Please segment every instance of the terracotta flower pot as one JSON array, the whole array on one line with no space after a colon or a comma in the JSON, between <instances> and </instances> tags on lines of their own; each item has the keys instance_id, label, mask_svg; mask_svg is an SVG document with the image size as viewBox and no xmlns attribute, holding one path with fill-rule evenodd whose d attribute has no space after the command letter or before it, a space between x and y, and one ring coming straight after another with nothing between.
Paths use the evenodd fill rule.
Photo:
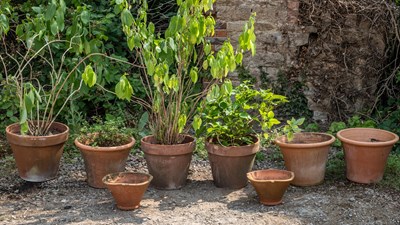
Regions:
<instances>
[{"instance_id":1,"label":"terracotta flower pot","mask_svg":"<svg viewBox=\"0 0 400 225\"><path fill-rule=\"evenodd\" d=\"M254 171L247 173L247 177L255 189L259 198L260 202L265 205L276 205L281 203L283 196L291 182L295 176L293 172L284 170L270 169L262 170Z\"/></svg>"},{"instance_id":2,"label":"terracotta flower pot","mask_svg":"<svg viewBox=\"0 0 400 225\"><path fill-rule=\"evenodd\" d=\"M109 147L94 147L83 144L76 139L74 143L79 149L81 153L84 160L85 168L87 176L87 181L90 186L96 188L106 188L105 184L102 182L102 178L106 175L112 173L121 172L125 170L125 166L129 153L135 142L135 138L131 138L131 142L127 144L119 146Z\"/></svg>"},{"instance_id":3,"label":"terracotta flower pot","mask_svg":"<svg viewBox=\"0 0 400 225\"><path fill-rule=\"evenodd\" d=\"M125 172L115 173L106 175L103 179L104 183L110 191L116 202L117 208L124 210L131 210L139 208L142 198L150 183L153 178L151 175L145 173Z\"/></svg>"},{"instance_id":4,"label":"terracotta flower pot","mask_svg":"<svg viewBox=\"0 0 400 225\"><path fill-rule=\"evenodd\" d=\"M34 136L20 135L20 125L17 123L10 125L6 128L7 139L11 147L17 166L20 177L26 181L35 182L41 182L53 179L56 177L59 167L60 161L63 151L64 145L68 138L69 130L68 126L58 122L54 122L51 127L51 130L55 130L59 133L47 136Z\"/></svg>"},{"instance_id":5,"label":"terracotta flower pot","mask_svg":"<svg viewBox=\"0 0 400 225\"><path fill-rule=\"evenodd\" d=\"M154 178L151 184L158 189L179 189L185 185L193 152L195 148L195 139L187 134L182 144L172 145L165 145L157 144L153 135L142 138L141 143L141 149L143 150L149 172Z\"/></svg>"},{"instance_id":6,"label":"terracotta flower pot","mask_svg":"<svg viewBox=\"0 0 400 225\"><path fill-rule=\"evenodd\" d=\"M350 128L342 130L337 133L337 136L343 145L346 165L346 175L349 180L360 183L377 183L382 179L388 156L393 146L399 139L397 135L391 132L383 130L371 128Z\"/></svg>"},{"instance_id":7,"label":"terracotta flower pot","mask_svg":"<svg viewBox=\"0 0 400 225\"><path fill-rule=\"evenodd\" d=\"M283 155L286 169L294 172L295 176L294 180L292 182L293 185L302 186L307 186L316 185L322 183L324 179L329 150L331 145L335 141L335 137L329 134L321 133L304 132L302 133L296 133L292 141L288 141L286 136L279 137L274 141L280 148Z\"/></svg>"},{"instance_id":8,"label":"terracotta flower pot","mask_svg":"<svg viewBox=\"0 0 400 225\"><path fill-rule=\"evenodd\" d=\"M249 145L245 146L233 146L227 147L219 145L213 144L209 138L206 142L205 145L208 152L208 157L210 162L214 184L218 187L224 188L228 188L237 189L242 188L246 186L248 182L246 174L252 169L255 157L255 155L259 150L259 142L258 138L254 137L256 139L254 144Z\"/></svg>"}]
</instances>

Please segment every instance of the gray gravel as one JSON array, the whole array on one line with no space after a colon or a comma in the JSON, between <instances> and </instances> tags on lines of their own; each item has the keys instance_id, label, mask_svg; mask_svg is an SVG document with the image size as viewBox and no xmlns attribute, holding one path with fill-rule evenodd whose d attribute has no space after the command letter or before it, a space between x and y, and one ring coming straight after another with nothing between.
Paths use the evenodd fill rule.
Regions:
<instances>
[{"instance_id":1,"label":"gray gravel","mask_svg":"<svg viewBox=\"0 0 400 225\"><path fill-rule=\"evenodd\" d=\"M86 183L82 159L78 157L71 161L62 161L58 179L38 184L26 182L19 178L15 169L4 168L0 175L0 224L249 224L388 224L400 224L400 192L371 185L363 185L355 184L345 180L341 182L326 182L321 185L303 188L291 186L285 195L283 204L272 207L264 206L258 203L256 194L251 185L239 190L233 190L217 188L213 185L210 167L207 161L193 159L187 185L180 190L167 191L157 190L151 187L147 191L139 209L132 211L121 211L116 208L111 195L107 190L90 188ZM137 171L146 172L146 165L140 154L130 156L126 169L130 171ZM270 162L267 157L264 161L255 163L255 168L283 168L283 162Z\"/></svg>"}]
</instances>

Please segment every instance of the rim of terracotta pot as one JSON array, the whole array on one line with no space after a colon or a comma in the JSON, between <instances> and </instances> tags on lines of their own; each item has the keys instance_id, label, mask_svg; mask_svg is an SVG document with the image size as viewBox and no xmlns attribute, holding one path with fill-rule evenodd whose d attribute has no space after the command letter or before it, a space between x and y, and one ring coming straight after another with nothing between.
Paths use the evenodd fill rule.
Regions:
<instances>
[{"instance_id":1,"label":"rim of terracotta pot","mask_svg":"<svg viewBox=\"0 0 400 225\"><path fill-rule=\"evenodd\" d=\"M102 178L103 183L107 185L116 185L121 186L119 185L126 186L141 186L149 183L152 181L153 177L151 174L140 172L130 172L124 171L126 172L119 172L108 174ZM142 175L148 178L144 182L136 183L114 182L110 181L116 177L120 176L121 174L134 175Z\"/></svg>"},{"instance_id":2,"label":"rim of terracotta pot","mask_svg":"<svg viewBox=\"0 0 400 225\"><path fill-rule=\"evenodd\" d=\"M349 128L341 130L337 134L337 136L339 140L345 143L347 143L360 146L377 146L375 147L393 145L398 141L399 141L399 136L396 134L389 131L384 130L375 128ZM350 133L357 132L362 132L369 131L384 133L389 135L393 137L392 138L391 140L375 142L367 141L363 141L351 139L346 136ZM373 139L374 137L369 138L367 137L369 139Z\"/></svg>"},{"instance_id":3,"label":"rim of terracotta pot","mask_svg":"<svg viewBox=\"0 0 400 225\"><path fill-rule=\"evenodd\" d=\"M207 151L212 154L218 155L229 156L244 156L243 148L250 149L252 150L244 155L251 155L259 151L259 148L260 140L257 136L253 135L250 135L254 138L255 142L251 144L239 146L224 146L217 144L211 142L211 138L210 137L206 138L206 143L205 143Z\"/></svg>"},{"instance_id":4,"label":"rim of terracotta pot","mask_svg":"<svg viewBox=\"0 0 400 225\"><path fill-rule=\"evenodd\" d=\"M152 155L161 155L165 156L182 155L189 154L193 152L195 148L195 144L196 140L195 137L192 136L188 134L181 134L188 140L180 144L177 144L167 145L155 143L155 137L154 135L150 135L146 136L141 139L141 148L145 154Z\"/></svg>"},{"instance_id":5,"label":"rim of terracotta pot","mask_svg":"<svg viewBox=\"0 0 400 225\"><path fill-rule=\"evenodd\" d=\"M68 139L69 130L70 130L68 126L65 124L58 122L53 122L52 126L56 126L61 127L63 131L60 133L58 133L50 135L42 136L38 136L24 135L18 134L20 128L20 124L18 123L14 123L6 127L6 131L7 135L20 139L20 138L29 139L27 142L35 142L37 147L38 146L46 146L59 143L64 142ZM8 139L8 141L14 144L22 146L28 146L31 144L24 142L14 142L14 139ZM58 140L60 136L66 136L62 140ZM43 138L46 138L47 142L42 142Z\"/></svg>"},{"instance_id":6,"label":"rim of terracotta pot","mask_svg":"<svg viewBox=\"0 0 400 225\"><path fill-rule=\"evenodd\" d=\"M83 144L84 143L79 142L78 138L77 137L74 141L74 143L78 148L90 151L101 152L107 152L120 151L121 149L132 148L136 141L133 137L131 137L131 141L128 143L123 145L107 147L95 147Z\"/></svg>"},{"instance_id":7,"label":"rim of terracotta pot","mask_svg":"<svg viewBox=\"0 0 400 225\"><path fill-rule=\"evenodd\" d=\"M267 169L263 170L259 170L253 171L247 173L247 177L250 181L262 183L271 182L289 182L293 180L295 176L294 172L286 170L274 169ZM266 173L270 172L278 172L291 177L284 179L255 179L253 175L253 174L260 173Z\"/></svg>"},{"instance_id":8,"label":"rim of terracotta pot","mask_svg":"<svg viewBox=\"0 0 400 225\"><path fill-rule=\"evenodd\" d=\"M152 143L151 141L155 140L155 136L153 135L150 135L146 136L141 139L141 143L143 143L143 142L147 144L155 145L166 146L172 146L170 145L160 144L156 143ZM195 137L191 136L193 135L185 134L181 134L186 138L184 139L189 138L193 140L191 140L183 143L177 144L173 144L171 145L177 146L186 145L191 143L195 141ZM151 140L150 143L148 140Z\"/></svg>"},{"instance_id":9,"label":"rim of terracotta pot","mask_svg":"<svg viewBox=\"0 0 400 225\"><path fill-rule=\"evenodd\" d=\"M274 140L275 144L276 144L283 147L294 148L302 148L319 147L323 146L330 145L334 142L336 138L333 135L325 133L313 132L299 132L301 133L297 133L293 134L296 136L301 135L317 135L322 136L329 137L329 139L325 141L312 143L293 143L287 142L287 137L288 136L284 135L278 137Z\"/></svg>"}]
</instances>

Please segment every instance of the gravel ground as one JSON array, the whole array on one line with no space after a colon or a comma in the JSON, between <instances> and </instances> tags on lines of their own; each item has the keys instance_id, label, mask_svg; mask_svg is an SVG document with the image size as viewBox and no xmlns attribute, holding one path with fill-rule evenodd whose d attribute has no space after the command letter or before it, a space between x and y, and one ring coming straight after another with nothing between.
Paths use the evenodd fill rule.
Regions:
<instances>
[{"instance_id":1,"label":"gravel ground","mask_svg":"<svg viewBox=\"0 0 400 225\"><path fill-rule=\"evenodd\" d=\"M149 188L146 193L139 209L132 211L121 211L116 208L111 195L107 190L90 188L87 184L82 159L78 157L72 160L62 160L59 175L56 179L42 183L31 183L21 180L18 176L15 168L3 167L0 176L0 224L275 224L400 224L400 192L379 186L354 184L346 180L339 182L327 181L320 185L312 187L298 187L290 186L284 197L284 201L281 205L270 207L259 204L254 189L250 184L243 189L235 190L217 188L213 185L209 162L200 160L193 160L191 166L187 185L179 190L166 191ZM146 166L144 160L140 155L130 155L126 169L130 171L137 171L146 172ZM282 168L282 162L276 163L269 161L268 157L264 160L255 164L254 169L265 168ZM4 158L0 163L4 163Z\"/></svg>"}]
</instances>

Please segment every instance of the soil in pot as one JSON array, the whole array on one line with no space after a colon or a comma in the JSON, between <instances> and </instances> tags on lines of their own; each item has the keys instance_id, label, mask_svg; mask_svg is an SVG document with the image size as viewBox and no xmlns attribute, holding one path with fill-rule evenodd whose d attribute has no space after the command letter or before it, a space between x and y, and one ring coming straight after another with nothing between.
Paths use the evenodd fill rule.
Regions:
<instances>
[{"instance_id":1,"label":"soil in pot","mask_svg":"<svg viewBox=\"0 0 400 225\"><path fill-rule=\"evenodd\" d=\"M255 140L254 144L249 145L245 146L227 146L227 147L212 143L210 139L205 143L206 148L208 152L208 156L211 166L213 179L215 186L223 188L227 188L236 189L242 188L246 186L248 182L246 174L252 169L254 163L255 155L259 150L259 141L255 136Z\"/></svg>"},{"instance_id":2,"label":"soil in pot","mask_svg":"<svg viewBox=\"0 0 400 225\"><path fill-rule=\"evenodd\" d=\"M19 176L26 181L35 182L41 182L53 179L57 176L60 161L63 151L64 145L68 138L69 132L69 127L59 122L54 122L51 127L52 134L47 136L36 136L20 135L20 125L17 123L11 125L6 128L7 139L11 147L17 165Z\"/></svg>"},{"instance_id":3,"label":"soil in pot","mask_svg":"<svg viewBox=\"0 0 400 225\"><path fill-rule=\"evenodd\" d=\"M120 172L106 175L103 179L104 183L110 191L116 202L117 208L124 210L131 210L139 208L142 198L150 183L153 178L150 174L143 173L127 172Z\"/></svg>"},{"instance_id":4,"label":"soil in pot","mask_svg":"<svg viewBox=\"0 0 400 225\"><path fill-rule=\"evenodd\" d=\"M349 180L359 183L364 183L366 184L379 182L383 177L384 172L388 156L393 146L399 139L397 135L391 132L383 130L371 128L350 128L342 130L337 133L338 138L342 142L345 156L346 168L346 175Z\"/></svg>"},{"instance_id":5,"label":"soil in pot","mask_svg":"<svg viewBox=\"0 0 400 225\"><path fill-rule=\"evenodd\" d=\"M284 159L286 169L294 172L295 176L294 180L292 182L293 185L302 186L307 186L316 185L322 183L324 179L329 150L331 145L335 141L335 137L329 134L321 133L304 132L302 133L296 133L290 143L285 136L278 137L275 142L281 149Z\"/></svg>"},{"instance_id":6,"label":"soil in pot","mask_svg":"<svg viewBox=\"0 0 400 225\"><path fill-rule=\"evenodd\" d=\"M267 170L262 170L254 171L247 173L247 177L255 189L259 198L260 202L265 205L276 205L282 203L283 196L291 182L295 177L294 173L290 171L273 169L269 169Z\"/></svg>"},{"instance_id":7,"label":"soil in pot","mask_svg":"<svg viewBox=\"0 0 400 225\"><path fill-rule=\"evenodd\" d=\"M90 186L96 188L106 188L105 184L102 182L102 178L106 175L112 173L121 172L125 170L125 165L130 151L135 143L135 139L131 137L131 141L127 144L119 146L109 147L94 147L80 143L77 138L75 140L75 144L79 149L81 153L84 160L85 168L87 176L87 181Z\"/></svg>"},{"instance_id":8,"label":"soil in pot","mask_svg":"<svg viewBox=\"0 0 400 225\"><path fill-rule=\"evenodd\" d=\"M185 185L193 152L195 148L195 139L187 134L181 144L171 145L164 145L158 144L154 136L148 136L141 139L141 148L144 152L145 158L149 172L153 177L151 184L158 189L179 189Z\"/></svg>"}]
</instances>

